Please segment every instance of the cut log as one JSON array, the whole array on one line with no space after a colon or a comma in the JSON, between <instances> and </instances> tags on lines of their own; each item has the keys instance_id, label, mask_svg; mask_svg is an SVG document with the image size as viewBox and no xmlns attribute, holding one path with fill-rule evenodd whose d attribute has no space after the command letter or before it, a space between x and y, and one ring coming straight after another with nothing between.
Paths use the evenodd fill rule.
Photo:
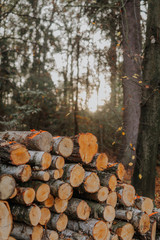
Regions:
<instances>
[{"instance_id":1,"label":"cut log","mask_svg":"<svg viewBox=\"0 0 160 240\"><path fill-rule=\"evenodd\" d=\"M68 218L66 214L62 213L63 214L51 214L51 218L49 222L47 223L47 227L54 230L58 230L60 232L65 230L68 222Z\"/></svg>"},{"instance_id":2,"label":"cut log","mask_svg":"<svg viewBox=\"0 0 160 240\"><path fill-rule=\"evenodd\" d=\"M86 164L83 165L86 166L88 168L95 169L99 171L105 171L103 170L107 169L108 162L108 158L106 154L104 153L98 153L94 155L92 161L90 163Z\"/></svg>"},{"instance_id":3,"label":"cut log","mask_svg":"<svg viewBox=\"0 0 160 240\"><path fill-rule=\"evenodd\" d=\"M17 193L13 200L15 202L19 204L31 205L35 198L35 192L33 188L27 188L21 187L17 187Z\"/></svg>"},{"instance_id":4,"label":"cut log","mask_svg":"<svg viewBox=\"0 0 160 240\"><path fill-rule=\"evenodd\" d=\"M57 154L67 158L68 157L72 154L73 150L73 142L71 138L67 137L57 136L58 137L53 137L53 151Z\"/></svg>"},{"instance_id":5,"label":"cut log","mask_svg":"<svg viewBox=\"0 0 160 240\"><path fill-rule=\"evenodd\" d=\"M63 157L61 156L52 155L52 159L50 169L62 169L64 167L65 161Z\"/></svg>"},{"instance_id":6,"label":"cut log","mask_svg":"<svg viewBox=\"0 0 160 240\"><path fill-rule=\"evenodd\" d=\"M120 221L115 223L114 223L111 228L113 232L115 232L118 236L120 239L125 240L132 240L134 233L134 228L132 224L126 222Z\"/></svg>"},{"instance_id":7,"label":"cut log","mask_svg":"<svg viewBox=\"0 0 160 240\"><path fill-rule=\"evenodd\" d=\"M16 187L13 193L10 197L10 199L13 199L17 194L17 189Z\"/></svg>"},{"instance_id":8,"label":"cut log","mask_svg":"<svg viewBox=\"0 0 160 240\"><path fill-rule=\"evenodd\" d=\"M157 226L156 226L159 231L160 227L160 209L154 208L153 211L154 212L149 215L151 220L153 221L156 220L157 224Z\"/></svg>"},{"instance_id":9,"label":"cut log","mask_svg":"<svg viewBox=\"0 0 160 240\"><path fill-rule=\"evenodd\" d=\"M43 236L42 240L58 240L59 238L59 236L57 232L53 230L47 230L49 229L45 230L44 229Z\"/></svg>"},{"instance_id":10,"label":"cut log","mask_svg":"<svg viewBox=\"0 0 160 240\"><path fill-rule=\"evenodd\" d=\"M68 206L66 210L65 211L65 212L70 218L82 220L87 220L89 218L91 209L90 208L86 202L86 201L80 199L74 198L73 198L69 200Z\"/></svg>"},{"instance_id":11,"label":"cut log","mask_svg":"<svg viewBox=\"0 0 160 240\"><path fill-rule=\"evenodd\" d=\"M110 192L108 195L106 202L106 204L110 205L114 207L116 206L117 202L117 193L115 192Z\"/></svg>"},{"instance_id":12,"label":"cut log","mask_svg":"<svg viewBox=\"0 0 160 240\"><path fill-rule=\"evenodd\" d=\"M149 232L150 226L150 219L149 215L145 213L140 211L140 210L133 208L128 208L132 210L132 214L133 214L131 221L130 221L134 227L140 234L145 234L148 230Z\"/></svg>"},{"instance_id":13,"label":"cut log","mask_svg":"<svg viewBox=\"0 0 160 240\"><path fill-rule=\"evenodd\" d=\"M54 197L50 194L49 194L47 199L43 202L43 205L48 208L49 208L53 207L54 203Z\"/></svg>"},{"instance_id":14,"label":"cut log","mask_svg":"<svg viewBox=\"0 0 160 240\"><path fill-rule=\"evenodd\" d=\"M124 177L125 173L125 169L123 164L121 163L108 163L108 166L106 170L105 171L110 173L116 175L117 178L122 181Z\"/></svg>"},{"instance_id":15,"label":"cut log","mask_svg":"<svg viewBox=\"0 0 160 240\"><path fill-rule=\"evenodd\" d=\"M125 206L133 206L135 198L135 190L133 186L128 184L119 184L116 189L118 199L119 203Z\"/></svg>"},{"instance_id":16,"label":"cut log","mask_svg":"<svg viewBox=\"0 0 160 240\"><path fill-rule=\"evenodd\" d=\"M65 230L61 232L60 237L60 239L67 239L65 238L69 239L68 238L72 240L90 240L90 237L86 235L83 234L83 235L73 231L69 229L65 229Z\"/></svg>"},{"instance_id":17,"label":"cut log","mask_svg":"<svg viewBox=\"0 0 160 240\"><path fill-rule=\"evenodd\" d=\"M16 240L14 237L10 236L9 237L7 240Z\"/></svg>"},{"instance_id":18,"label":"cut log","mask_svg":"<svg viewBox=\"0 0 160 240\"><path fill-rule=\"evenodd\" d=\"M91 217L97 219L101 219L106 221L111 222L114 220L115 216L115 210L112 206L108 205L105 205L89 201L87 201L88 204L91 209Z\"/></svg>"},{"instance_id":19,"label":"cut log","mask_svg":"<svg viewBox=\"0 0 160 240\"><path fill-rule=\"evenodd\" d=\"M39 225L32 227L29 226L23 223L14 222L13 228L11 234L11 236L15 237L18 240L18 239L21 240L41 240L43 235L43 227Z\"/></svg>"},{"instance_id":20,"label":"cut log","mask_svg":"<svg viewBox=\"0 0 160 240\"><path fill-rule=\"evenodd\" d=\"M50 176L50 179L52 179L56 180L60 178L60 171L57 169L53 169L55 170L49 170L47 171Z\"/></svg>"},{"instance_id":21,"label":"cut log","mask_svg":"<svg viewBox=\"0 0 160 240\"><path fill-rule=\"evenodd\" d=\"M157 224L156 220L153 220L153 222L151 218L151 222L150 229L147 233L142 235L137 233L134 235L136 235L136 239L137 239L140 240L138 239L145 240L158 240L159 239L157 235L156 237L156 224Z\"/></svg>"},{"instance_id":22,"label":"cut log","mask_svg":"<svg viewBox=\"0 0 160 240\"><path fill-rule=\"evenodd\" d=\"M70 183L72 187L77 187L81 185L84 179L85 175L85 171L82 166L81 166L78 164L65 164L64 169L63 167L64 171L62 178L64 181Z\"/></svg>"},{"instance_id":23,"label":"cut log","mask_svg":"<svg viewBox=\"0 0 160 240\"><path fill-rule=\"evenodd\" d=\"M44 202L48 197L50 193L50 188L48 184L47 182L47 184L39 181L30 181L22 184L24 185L22 186L26 187L30 187L34 189L36 194L36 200L39 202Z\"/></svg>"},{"instance_id":24,"label":"cut log","mask_svg":"<svg viewBox=\"0 0 160 240\"><path fill-rule=\"evenodd\" d=\"M74 143L74 147L72 155L66 159L72 162L78 162L80 161L86 163L86 164L91 162L93 158L93 157L97 152L98 148L97 139L93 134L89 133L82 133L74 137L72 137L72 139Z\"/></svg>"},{"instance_id":25,"label":"cut log","mask_svg":"<svg viewBox=\"0 0 160 240\"><path fill-rule=\"evenodd\" d=\"M12 175L15 179L20 181L22 182L26 182L30 179L31 175L31 167L28 165L12 166L1 164L0 167L0 172L3 174L8 174Z\"/></svg>"},{"instance_id":26,"label":"cut log","mask_svg":"<svg viewBox=\"0 0 160 240\"><path fill-rule=\"evenodd\" d=\"M8 202L4 201L0 201L0 238L1 240L5 240L8 239L9 236L11 232L13 220L12 219L12 215L10 211L10 208Z\"/></svg>"},{"instance_id":27,"label":"cut log","mask_svg":"<svg viewBox=\"0 0 160 240\"><path fill-rule=\"evenodd\" d=\"M55 200L54 205L51 209L51 211L58 213L63 213L67 208L68 204L68 200L63 200L59 198L56 197Z\"/></svg>"},{"instance_id":28,"label":"cut log","mask_svg":"<svg viewBox=\"0 0 160 240\"><path fill-rule=\"evenodd\" d=\"M128 221L132 219L133 214L132 211L123 209L116 209L115 214L115 216L117 219L124 220Z\"/></svg>"},{"instance_id":29,"label":"cut log","mask_svg":"<svg viewBox=\"0 0 160 240\"><path fill-rule=\"evenodd\" d=\"M140 196L136 196L135 199L135 206L140 210L147 213L148 215L152 213L153 207L153 200L149 198Z\"/></svg>"},{"instance_id":30,"label":"cut log","mask_svg":"<svg viewBox=\"0 0 160 240\"><path fill-rule=\"evenodd\" d=\"M114 191L117 185L117 179L115 175L113 174L102 172L98 172L98 176L100 180L100 184L103 186L109 187L108 188L112 191Z\"/></svg>"},{"instance_id":31,"label":"cut log","mask_svg":"<svg viewBox=\"0 0 160 240\"><path fill-rule=\"evenodd\" d=\"M44 225L46 225L50 219L51 217L51 213L49 209L45 207L41 207L43 208L40 208L41 214L40 221L39 219L39 224Z\"/></svg>"},{"instance_id":32,"label":"cut log","mask_svg":"<svg viewBox=\"0 0 160 240\"><path fill-rule=\"evenodd\" d=\"M98 191L100 187L100 182L99 178L97 174L93 172L90 172L86 171L85 174L84 182L82 184L79 189L81 193L82 192L84 192L85 191L89 193L94 193Z\"/></svg>"},{"instance_id":33,"label":"cut log","mask_svg":"<svg viewBox=\"0 0 160 240\"><path fill-rule=\"evenodd\" d=\"M31 181L32 180L48 181L50 178L50 172L48 171L32 171Z\"/></svg>"},{"instance_id":34,"label":"cut log","mask_svg":"<svg viewBox=\"0 0 160 240\"><path fill-rule=\"evenodd\" d=\"M111 233L110 238L109 240L118 240L118 235L116 234Z\"/></svg>"},{"instance_id":35,"label":"cut log","mask_svg":"<svg viewBox=\"0 0 160 240\"><path fill-rule=\"evenodd\" d=\"M37 205L33 204L32 206L28 207L20 205L11 205L11 212L14 220L16 221L20 221L26 223L28 225L32 226L36 226L39 222L40 221L41 213L40 209Z\"/></svg>"},{"instance_id":36,"label":"cut log","mask_svg":"<svg viewBox=\"0 0 160 240\"><path fill-rule=\"evenodd\" d=\"M67 228L76 232L82 231L84 233L93 237L94 239L95 240L106 240L107 237L109 233L109 229L107 227L106 223L104 221L100 220L92 219L90 219L86 221L77 221L69 220L68 223Z\"/></svg>"},{"instance_id":37,"label":"cut log","mask_svg":"<svg viewBox=\"0 0 160 240\"><path fill-rule=\"evenodd\" d=\"M10 175L5 174L1 174L3 175L0 175L0 200L5 200L10 198L14 192L16 185L15 179Z\"/></svg>"},{"instance_id":38,"label":"cut log","mask_svg":"<svg viewBox=\"0 0 160 240\"><path fill-rule=\"evenodd\" d=\"M5 140L14 141L24 144L29 150L34 150L39 151L50 152L52 148L52 136L49 132L43 131L38 131L32 130L34 131L14 131L0 132L0 137Z\"/></svg>"},{"instance_id":39,"label":"cut log","mask_svg":"<svg viewBox=\"0 0 160 240\"><path fill-rule=\"evenodd\" d=\"M62 168L63 169L58 169L59 173L59 178L63 178L62 177L64 173L64 169Z\"/></svg>"},{"instance_id":40,"label":"cut log","mask_svg":"<svg viewBox=\"0 0 160 240\"><path fill-rule=\"evenodd\" d=\"M68 199L70 199L71 198L73 194L73 190L72 186L68 183L66 183L60 180L50 180L48 183L50 187L51 191L51 194L53 194L53 196L57 197L63 200Z\"/></svg>"},{"instance_id":41,"label":"cut log","mask_svg":"<svg viewBox=\"0 0 160 240\"><path fill-rule=\"evenodd\" d=\"M29 163L32 167L33 170L45 170L49 168L51 164L52 160L51 154L46 152L40 151L29 151L30 157L31 155L29 162Z\"/></svg>"},{"instance_id":42,"label":"cut log","mask_svg":"<svg viewBox=\"0 0 160 240\"><path fill-rule=\"evenodd\" d=\"M15 142L8 142L1 140L0 141L0 161L6 163L7 165L7 163L15 165L21 165L25 164L29 161L30 157L30 155L28 151L25 146L22 145Z\"/></svg>"},{"instance_id":43,"label":"cut log","mask_svg":"<svg viewBox=\"0 0 160 240\"><path fill-rule=\"evenodd\" d=\"M101 202L103 203L107 199L109 191L107 187L104 187L100 186L100 190L99 188L98 192L94 193L89 193L85 192L81 195L82 197L82 198L95 201L97 202Z\"/></svg>"}]
</instances>

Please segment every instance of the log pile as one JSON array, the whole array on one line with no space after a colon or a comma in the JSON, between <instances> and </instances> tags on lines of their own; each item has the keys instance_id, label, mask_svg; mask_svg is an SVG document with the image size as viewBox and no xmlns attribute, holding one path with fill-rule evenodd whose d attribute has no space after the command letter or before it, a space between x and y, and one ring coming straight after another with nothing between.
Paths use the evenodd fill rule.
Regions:
<instances>
[{"instance_id":1,"label":"log pile","mask_svg":"<svg viewBox=\"0 0 160 240\"><path fill-rule=\"evenodd\" d=\"M153 203L151 199L136 195L134 187L123 182L125 171L124 166L120 163L109 163L108 156L104 153L98 153L98 146L96 137L90 133L82 134L72 137L53 137L50 133L43 131L33 131L27 132L1 132L0 135L0 234L0 240L56 240L60 239L67 240L116 240L147 239L156 240L156 228L160 230L160 210L153 208Z\"/></svg>"}]
</instances>

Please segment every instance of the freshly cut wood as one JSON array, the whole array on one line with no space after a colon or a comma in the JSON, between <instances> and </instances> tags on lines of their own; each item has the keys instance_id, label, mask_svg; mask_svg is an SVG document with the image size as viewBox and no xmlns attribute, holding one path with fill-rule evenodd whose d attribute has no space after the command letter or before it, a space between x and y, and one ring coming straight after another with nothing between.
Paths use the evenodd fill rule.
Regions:
<instances>
[{"instance_id":1,"label":"freshly cut wood","mask_svg":"<svg viewBox=\"0 0 160 240\"><path fill-rule=\"evenodd\" d=\"M85 177L83 182L79 189L80 189L81 192L85 191L89 193L94 193L98 191L100 187L100 182L99 178L97 174L93 172L90 172L86 171L85 173Z\"/></svg>"},{"instance_id":2,"label":"freshly cut wood","mask_svg":"<svg viewBox=\"0 0 160 240\"><path fill-rule=\"evenodd\" d=\"M132 209L132 213L133 215L131 221L130 221L134 227L140 234L145 234L148 230L149 232L150 226L150 219L149 215L145 213L140 211L139 209L131 208Z\"/></svg>"},{"instance_id":3,"label":"freshly cut wood","mask_svg":"<svg viewBox=\"0 0 160 240\"><path fill-rule=\"evenodd\" d=\"M112 206L108 205L105 205L97 203L91 201L87 201L88 204L91 209L91 217L97 219L101 219L106 221L111 222L114 220L115 216L115 210Z\"/></svg>"},{"instance_id":4,"label":"freshly cut wood","mask_svg":"<svg viewBox=\"0 0 160 240\"><path fill-rule=\"evenodd\" d=\"M74 143L74 147L72 155L66 159L72 162L78 162L80 161L86 163L86 164L91 162L93 158L93 157L97 152L98 148L97 139L93 134L89 133L82 133L77 135L73 137L72 138L72 139Z\"/></svg>"},{"instance_id":5,"label":"freshly cut wood","mask_svg":"<svg viewBox=\"0 0 160 240\"><path fill-rule=\"evenodd\" d=\"M33 204L32 206L28 207L21 205L11 205L11 212L14 220L16 221L20 221L25 223L31 226L36 226L39 222L40 221L41 213L40 209L37 205Z\"/></svg>"},{"instance_id":6,"label":"freshly cut wood","mask_svg":"<svg viewBox=\"0 0 160 240\"><path fill-rule=\"evenodd\" d=\"M152 213L153 207L153 200L149 198L141 196L136 196L135 199L135 206L140 210L147 213L148 215Z\"/></svg>"},{"instance_id":7,"label":"freshly cut wood","mask_svg":"<svg viewBox=\"0 0 160 240\"><path fill-rule=\"evenodd\" d=\"M117 202L117 193L115 192L110 192L108 195L106 202L106 204L110 205L114 207L116 206Z\"/></svg>"},{"instance_id":8,"label":"freshly cut wood","mask_svg":"<svg viewBox=\"0 0 160 240\"><path fill-rule=\"evenodd\" d=\"M63 200L57 197L55 199L54 205L51 209L51 211L58 213L63 213L67 208L68 204L68 200Z\"/></svg>"},{"instance_id":9,"label":"freshly cut wood","mask_svg":"<svg viewBox=\"0 0 160 240\"><path fill-rule=\"evenodd\" d=\"M111 233L109 240L118 240L118 235L116 234Z\"/></svg>"},{"instance_id":10,"label":"freshly cut wood","mask_svg":"<svg viewBox=\"0 0 160 240\"><path fill-rule=\"evenodd\" d=\"M83 234L83 235L73 231L69 229L65 229L65 230L61 232L60 237L60 239L68 239L68 238L72 240L90 240L90 237L88 236Z\"/></svg>"},{"instance_id":11,"label":"freshly cut wood","mask_svg":"<svg viewBox=\"0 0 160 240\"><path fill-rule=\"evenodd\" d=\"M67 137L59 136L55 136L57 137L53 137L53 151L57 154L67 158L68 157L72 154L73 150L73 142L71 138Z\"/></svg>"},{"instance_id":12,"label":"freshly cut wood","mask_svg":"<svg viewBox=\"0 0 160 240\"><path fill-rule=\"evenodd\" d=\"M50 230L46 229L45 231L44 229L43 236L42 240L58 240L59 238L59 236L57 232L53 230Z\"/></svg>"},{"instance_id":13,"label":"freshly cut wood","mask_svg":"<svg viewBox=\"0 0 160 240\"><path fill-rule=\"evenodd\" d=\"M51 217L51 213L49 209L45 207L41 207L43 208L40 208L41 214L40 221L39 219L39 224L44 225L46 225L50 219Z\"/></svg>"},{"instance_id":14,"label":"freshly cut wood","mask_svg":"<svg viewBox=\"0 0 160 240\"><path fill-rule=\"evenodd\" d=\"M133 214L132 211L123 209L116 209L115 214L115 216L117 219L124 220L128 221L132 219Z\"/></svg>"},{"instance_id":15,"label":"freshly cut wood","mask_svg":"<svg viewBox=\"0 0 160 240\"><path fill-rule=\"evenodd\" d=\"M52 159L50 169L62 169L64 167L65 161L63 157L62 156L52 155Z\"/></svg>"},{"instance_id":16,"label":"freshly cut wood","mask_svg":"<svg viewBox=\"0 0 160 240\"><path fill-rule=\"evenodd\" d=\"M0 132L0 137L3 139L11 141L15 141L24 144L30 150L42 151L46 152L50 152L50 151L52 147L52 135L48 132L44 131L40 131L33 130L29 131L12 131Z\"/></svg>"},{"instance_id":17,"label":"freshly cut wood","mask_svg":"<svg viewBox=\"0 0 160 240\"><path fill-rule=\"evenodd\" d=\"M105 171L103 170L107 169L108 161L108 156L104 153L98 153L94 155L92 161L89 163L84 165L87 166L89 168L97 169L99 171Z\"/></svg>"},{"instance_id":18,"label":"freshly cut wood","mask_svg":"<svg viewBox=\"0 0 160 240\"><path fill-rule=\"evenodd\" d=\"M91 219L90 219L86 221L78 221L68 220L68 223L67 228L76 232L82 231L82 232L91 236L95 239L93 240L106 240L107 237L109 233L109 230L105 222L101 220Z\"/></svg>"},{"instance_id":19,"label":"freshly cut wood","mask_svg":"<svg viewBox=\"0 0 160 240\"><path fill-rule=\"evenodd\" d=\"M32 180L48 181L50 179L50 175L49 171L32 171L31 181Z\"/></svg>"},{"instance_id":20,"label":"freshly cut wood","mask_svg":"<svg viewBox=\"0 0 160 240\"><path fill-rule=\"evenodd\" d=\"M98 176L100 180L100 184L103 186L104 186L108 187L111 191L115 191L115 189L117 185L117 179L115 175L113 174L102 172L98 172Z\"/></svg>"},{"instance_id":21,"label":"freshly cut wood","mask_svg":"<svg viewBox=\"0 0 160 240\"><path fill-rule=\"evenodd\" d=\"M154 208L153 211L154 212L149 215L151 220L154 221L152 220L156 220L157 224L157 228L159 231L160 227L160 209L156 208Z\"/></svg>"},{"instance_id":22,"label":"freshly cut wood","mask_svg":"<svg viewBox=\"0 0 160 240\"><path fill-rule=\"evenodd\" d=\"M9 199L14 192L16 185L15 179L10 175L5 174L1 174L3 175L0 175L0 200L4 200Z\"/></svg>"},{"instance_id":23,"label":"freshly cut wood","mask_svg":"<svg viewBox=\"0 0 160 240\"><path fill-rule=\"evenodd\" d=\"M115 222L112 226L112 228L111 226L112 231L116 233L120 239L125 240L132 240L132 239L134 235L134 228L132 224L126 222L120 221L119 222Z\"/></svg>"},{"instance_id":24,"label":"freshly cut wood","mask_svg":"<svg viewBox=\"0 0 160 240\"><path fill-rule=\"evenodd\" d=\"M13 199L17 194L17 188L15 188L13 193L10 197L10 199Z\"/></svg>"},{"instance_id":25,"label":"freshly cut wood","mask_svg":"<svg viewBox=\"0 0 160 240\"><path fill-rule=\"evenodd\" d=\"M10 208L8 202L4 201L0 201L0 238L1 240L5 240L8 239L8 238L10 234L11 233L13 220L12 219L12 215L10 211Z\"/></svg>"},{"instance_id":26,"label":"freshly cut wood","mask_svg":"<svg viewBox=\"0 0 160 240\"><path fill-rule=\"evenodd\" d=\"M5 165L0 164L0 172L3 174L8 174L12 175L15 179L20 181L22 182L26 182L30 179L31 175L31 167L28 165L13 166Z\"/></svg>"},{"instance_id":27,"label":"freshly cut wood","mask_svg":"<svg viewBox=\"0 0 160 240\"><path fill-rule=\"evenodd\" d=\"M66 210L65 209L65 213L69 216L70 216L70 218L82 220L87 220L89 218L91 210L87 203L86 202L86 201L80 199L74 198L73 198L69 200L68 206Z\"/></svg>"},{"instance_id":28,"label":"freshly cut wood","mask_svg":"<svg viewBox=\"0 0 160 240\"><path fill-rule=\"evenodd\" d=\"M15 142L8 142L1 140L0 141L0 161L6 163L7 165L7 163L15 165L21 165L25 164L29 161L30 157L30 155L28 151L25 146L22 145Z\"/></svg>"},{"instance_id":29,"label":"freshly cut wood","mask_svg":"<svg viewBox=\"0 0 160 240\"><path fill-rule=\"evenodd\" d=\"M135 190L133 186L128 184L119 184L116 189L118 199L119 203L125 206L133 206L135 198Z\"/></svg>"},{"instance_id":30,"label":"freshly cut wood","mask_svg":"<svg viewBox=\"0 0 160 240\"><path fill-rule=\"evenodd\" d=\"M60 178L60 171L57 169L53 169L55 170L49 170L47 171L50 176L50 179L52 179L56 180Z\"/></svg>"},{"instance_id":31,"label":"freshly cut wood","mask_svg":"<svg viewBox=\"0 0 160 240\"><path fill-rule=\"evenodd\" d=\"M54 197L50 194L49 194L47 199L43 202L43 205L48 208L49 208L53 207L54 203Z\"/></svg>"},{"instance_id":32,"label":"freshly cut wood","mask_svg":"<svg viewBox=\"0 0 160 240\"><path fill-rule=\"evenodd\" d=\"M34 201L35 197L35 192L33 188L27 188L21 187L17 187L17 193L13 200L15 202L19 204L22 204L29 205Z\"/></svg>"},{"instance_id":33,"label":"freshly cut wood","mask_svg":"<svg viewBox=\"0 0 160 240\"><path fill-rule=\"evenodd\" d=\"M81 195L82 197L82 198L95 201L97 202L101 202L103 203L107 199L109 191L107 187L104 187L100 186L100 189L95 193L89 193L85 192Z\"/></svg>"},{"instance_id":34,"label":"freshly cut wood","mask_svg":"<svg viewBox=\"0 0 160 240\"><path fill-rule=\"evenodd\" d=\"M29 162L29 163L32 167L33 170L45 170L49 168L51 164L52 160L51 154L47 152L41 151L29 151L30 157L31 155Z\"/></svg>"},{"instance_id":35,"label":"freshly cut wood","mask_svg":"<svg viewBox=\"0 0 160 240\"><path fill-rule=\"evenodd\" d=\"M157 224L156 220L154 220L152 221L151 219L151 223L150 230L146 233L142 235L143 234L138 234L138 232L134 235L136 235L136 239L140 240L138 239L145 240L159 240L159 239L156 233L156 224Z\"/></svg>"},{"instance_id":36,"label":"freshly cut wood","mask_svg":"<svg viewBox=\"0 0 160 240\"><path fill-rule=\"evenodd\" d=\"M64 173L64 169L62 168L57 170L60 172L59 173L59 178L63 178L62 177Z\"/></svg>"},{"instance_id":37,"label":"freshly cut wood","mask_svg":"<svg viewBox=\"0 0 160 240\"><path fill-rule=\"evenodd\" d=\"M7 240L16 240L14 237L10 236L9 237Z\"/></svg>"},{"instance_id":38,"label":"freshly cut wood","mask_svg":"<svg viewBox=\"0 0 160 240\"><path fill-rule=\"evenodd\" d=\"M41 240L43 235L43 227L39 225L32 227L27 225L23 223L14 222L13 227L11 234L11 236L15 237L18 240L18 239L21 240Z\"/></svg>"},{"instance_id":39,"label":"freshly cut wood","mask_svg":"<svg viewBox=\"0 0 160 240\"><path fill-rule=\"evenodd\" d=\"M48 183L50 187L51 191L51 194L53 194L53 196L57 197L63 200L68 199L70 199L71 198L73 194L73 190L72 186L68 183L66 183L60 180L50 180Z\"/></svg>"},{"instance_id":40,"label":"freshly cut wood","mask_svg":"<svg viewBox=\"0 0 160 240\"><path fill-rule=\"evenodd\" d=\"M64 172L62 178L64 181L70 183L72 187L77 187L81 185L84 179L85 175L85 171L82 166L81 166L78 164L65 164L63 170L64 168Z\"/></svg>"},{"instance_id":41,"label":"freshly cut wood","mask_svg":"<svg viewBox=\"0 0 160 240\"><path fill-rule=\"evenodd\" d=\"M30 181L23 184L24 187L30 187L34 189L36 194L36 200L39 202L44 202L48 197L50 193L50 188L48 184L47 182L47 184L39 181Z\"/></svg>"},{"instance_id":42,"label":"freshly cut wood","mask_svg":"<svg viewBox=\"0 0 160 240\"><path fill-rule=\"evenodd\" d=\"M66 214L62 213L63 214L51 214L51 218L49 222L47 223L47 227L54 230L58 230L60 232L65 230L68 222L68 218Z\"/></svg>"},{"instance_id":43,"label":"freshly cut wood","mask_svg":"<svg viewBox=\"0 0 160 240\"><path fill-rule=\"evenodd\" d=\"M124 177L125 173L125 169L123 164L121 163L108 163L107 169L104 171L111 173L111 174L115 174L118 179L122 181Z\"/></svg>"}]
</instances>

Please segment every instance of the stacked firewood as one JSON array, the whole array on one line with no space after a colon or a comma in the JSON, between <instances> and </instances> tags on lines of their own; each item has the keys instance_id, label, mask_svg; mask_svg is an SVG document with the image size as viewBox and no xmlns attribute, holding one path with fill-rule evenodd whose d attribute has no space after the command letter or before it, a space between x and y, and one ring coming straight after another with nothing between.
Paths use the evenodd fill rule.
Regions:
<instances>
[{"instance_id":1,"label":"stacked firewood","mask_svg":"<svg viewBox=\"0 0 160 240\"><path fill-rule=\"evenodd\" d=\"M156 228L160 228L160 209L153 209L153 203L151 199L140 196L136 196L134 187L123 182L125 171L124 166L120 163L109 163L106 153L98 153L98 146L96 137L90 133L80 134L71 138L58 136L54 137L49 133L45 131L33 131L27 132L6 132L0 133L0 236L0 240L9 240L20 239L27 240L55 240L59 239L70 240L115 240L120 239L124 240L137 239L156 239Z\"/></svg>"}]
</instances>

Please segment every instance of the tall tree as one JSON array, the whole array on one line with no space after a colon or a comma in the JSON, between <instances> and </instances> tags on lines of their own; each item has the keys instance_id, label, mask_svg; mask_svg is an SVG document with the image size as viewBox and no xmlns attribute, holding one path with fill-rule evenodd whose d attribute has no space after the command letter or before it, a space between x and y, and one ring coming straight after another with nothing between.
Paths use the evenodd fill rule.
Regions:
<instances>
[{"instance_id":1,"label":"tall tree","mask_svg":"<svg viewBox=\"0 0 160 240\"><path fill-rule=\"evenodd\" d=\"M123 154L122 161L127 169L129 166L129 162L134 158L136 145L137 141L139 122L140 114L141 92L141 39L140 16L140 0L129 0L123 1L122 10L122 17L123 45L123 69L124 73L123 77L123 90L124 98L123 96L124 112L123 121L124 123L123 128L124 128L122 133L124 138L123 147Z\"/></svg>"},{"instance_id":2,"label":"tall tree","mask_svg":"<svg viewBox=\"0 0 160 240\"><path fill-rule=\"evenodd\" d=\"M140 127L139 132L137 148L137 160L133 177L132 181L135 187L138 194L146 196L153 198L155 197L155 180L157 152L158 148L160 125L160 90L159 92L160 84L160 21L160 1L154 0L148 0L148 13L147 26L146 39L145 52L143 66L143 99L141 111Z\"/></svg>"}]
</instances>

